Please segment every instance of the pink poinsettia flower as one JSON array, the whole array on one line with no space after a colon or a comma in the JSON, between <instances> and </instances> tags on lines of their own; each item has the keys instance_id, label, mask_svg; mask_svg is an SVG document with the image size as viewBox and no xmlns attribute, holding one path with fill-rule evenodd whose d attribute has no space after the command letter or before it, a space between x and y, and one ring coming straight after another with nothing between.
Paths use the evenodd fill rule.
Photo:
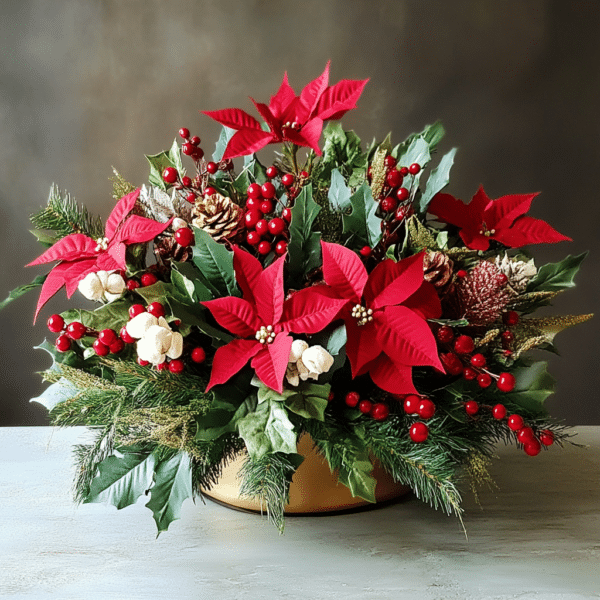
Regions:
<instances>
[{"instance_id":1,"label":"pink poinsettia flower","mask_svg":"<svg viewBox=\"0 0 600 600\"><path fill-rule=\"evenodd\" d=\"M459 235L469 249L485 251L489 248L490 240L495 240L511 248L518 248L529 244L546 243L554 243L562 241L573 241L569 237L562 235L545 222L525 215L537 194L507 195L494 200L489 198L481 186L468 205L448 194L440 193L433 198L427 211L445 222L460 227Z\"/></svg>"},{"instance_id":2,"label":"pink poinsettia flower","mask_svg":"<svg viewBox=\"0 0 600 600\"><path fill-rule=\"evenodd\" d=\"M223 159L229 159L254 153L271 143L279 143L287 141L297 145L313 149L318 155L322 154L318 144L325 120L335 120L340 118L349 110L356 108L356 103L368 80L343 80L333 86L329 86L329 61L322 75L304 87L299 97L289 85L286 72L278 92L271 98L268 106L251 99L258 111L269 127L269 132L263 130L259 121L241 109L233 108L214 111L203 111L203 113L225 126L237 130L226 147Z\"/></svg>"},{"instance_id":3,"label":"pink poinsettia flower","mask_svg":"<svg viewBox=\"0 0 600 600\"><path fill-rule=\"evenodd\" d=\"M105 226L105 237L95 240L83 234L71 234L60 240L27 266L31 266L60 261L49 273L42 287L34 318L34 323L43 305L65 285L67 297L71 297L77 288L78 284L88 273L102 270L107 271L126 268L126 247L131 244L148 242L164 231L170 226L171 220L166 223L161 223L137 215L129 216L140 194L140 188L121 198L109 216Z\"/></svg>"},{"instance_id":4,"label":"pink poinsettia flower","mask_svg":"<svg viewBox=\"0 0 600 600\"><path fill-rule=\"evenodd\" d=\"M423 253L395 262L390 259L383 260L369 275L362 262L354 252L337 244L322 242L324 281L340 296L346 299L346 304L339 315L345 322L347 334L346 353L350 361L353 377L368 372L376 386L391 393L417 393L412 380L412 366L433 366L443 371L434 337L426 321L427 318L438 318L441 314L440 302L433 285L424 281L423 264Z\"/></svg>"},{"instance_id":5,"label":"pink poinsettia flower","mask_svg":"<svg viewBox=\"0 0 600 600\"><path fill-rule=\"evenodd\" d=\"M289 333L313 334L323 329L334 319L345 301L322 294L315 287L307 288L293 294L286 300L283 284L284 255L264 270L259 261L247 252L234 246L234 268L237 280L244 298L230 296L202 302L221 326L238 337L216 351L207 391L215 385L224 383L237 373L251 360L251 366L264 384L280 393L283 389L283 381L288 364L291 345L293 340Z\"/></svg>"}]
</instances>

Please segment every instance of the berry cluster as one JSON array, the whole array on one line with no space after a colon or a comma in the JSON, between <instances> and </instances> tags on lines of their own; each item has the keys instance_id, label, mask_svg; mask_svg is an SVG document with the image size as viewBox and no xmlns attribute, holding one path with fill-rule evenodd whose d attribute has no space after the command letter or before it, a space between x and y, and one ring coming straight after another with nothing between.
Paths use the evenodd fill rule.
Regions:
<instances>
[{"instance_id":1,"label":"berry cluster","mask_svg":"<svg viewBox=\"0 0 600 600\"><path fill-rule=\"evenodd\" d=\"M428 420L433 417L436 411L436 406L429 398L411 394L404 397L403 406L404 412L410 416L417 416L423 420ZM426 441L429 435L429 429L427 425L421 421L417 421L410 426L409 435L412 441L419 443Z\"/></svg>"},{"instance_id":2,"label":"berry cluster","mask_svg":"<svg viewBox=\"0 0 600 600\"><path fill-rule=\"evenodd\" d=\"M124 328L121 332L121 336L118 336L114 330L108 328L98 332L85 326L80 322L75 321L65 325L64 318L57 314L55 314L48 318L47 325L49 330L54 333L60 333L55 342L55 347L59 352L64 353L70 350L72 342L87 337L95 337L96 339L92 346L96 354L100 356L106 356L109 354L118 354L123 351L127 340L123 337Z\"/></svg>"},{"instance_id":3,"label":"berry cluster","mask_svg":"<svg viewBox=\"0 0 600 600\"><path fill-rule=\"evenodd\" d=\"M142 274L139 281L134 278L130 278L126 280L126 286L129 291L134 291L140 287L147 287L155 284L158 280L157 276L154 273L148 272Z\"/></svg>"},{"instance_id":4,"label":"berry cluster","mask_svg":"<svg viewBox=\"0 0 600 600\"><path fill-rule=\"evenodd\" d=\"M352 408L357 408L363 414L371 416L375 421L384 421L389 415L389 407L384 402L373 402L367 399L361 399L360 394L354 390L346 394L345 399L346 405Z\"/></svg>"},{"instance_id":5,"label":"berry cluster","mask_svg":"<svg viewBox=\"0 0 600 600\"><path fill-rule=\"evenodd\" d=\"M511 352L512 343L514 340L514 334L510 329L506 329L506 330L502 332L501 337L502 345L504 349L506 355L510 355L512 351ZM506 311L502 316L503 324L509 327L517 325L519 321L519 314L515 311Z\"/></svg>"}]
</instances>

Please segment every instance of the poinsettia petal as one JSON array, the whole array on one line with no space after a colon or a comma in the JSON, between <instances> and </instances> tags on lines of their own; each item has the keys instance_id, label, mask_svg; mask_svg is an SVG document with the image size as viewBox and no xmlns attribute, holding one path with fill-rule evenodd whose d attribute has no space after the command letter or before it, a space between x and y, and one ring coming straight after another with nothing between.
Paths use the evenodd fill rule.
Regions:
<instances>
[{"instance_id":1,"label":"poinsettia petal","mask_svg":"<svg viewBox=\"0 0 600 600\"><path fill-rule=\"evenodd\" d=\"M323 121L319 118L313 118L302 126L301 130L295 130L287 127L284 132L284 139L302 147L308 147L314 150L317 155L321 156L322 152L319 146L319 141L323 127Z\"/></svg>"},{"instance_id":2,"label":"poinsettia petal","mask_svg":"<svg viewBox=\"0 0 600 600\"><path fill-rule=\"evenodd\" d=\"M343 80L334 85L327 88L321 96L316 108L316 115L324 120L333 120L341 118L347 111L356 108L356 103L369 79L364 80Z\"/></svg>"},{"instance_id":3,"label":"poinsettia petal","mask_svg":"<svg viewBox=\"0 0 600 600\"><path fill-rule=\"evenodd\" d=\"M127 246L123 243L119 242L110 244L107 250L108 255L111 257L118 266L117 268L126 269L126 254ZM111 269L104 269L107 270L113 270Z\"/></svg>"},{"instance_id":4,"label":"poinsettia petal","mask_svg":"<svg viewBox=\"0 0 600 600\"><path fill-rule=\"evenodd\" d=\"M327 289L323 286L313 286L294 293L285 301L281 318L281 324L284 330L296 333L314 334L322 330L336 318L342 308L347 304L349 300L333 297L326 293L321 293L320 288Z\"/></svg>"},{"instance_id":5,"label":"poinsettia petal","mask_svg":"<svg viewBox=\"0 0 600 600\"><path fill-rule=\"evenodd\" d=\"M563 241L572 241L572 239L560 233L543 220L533 218L526 216L518 218L510 228L501 230L491 237L501 243L513 248L521 247L528 244L549 243L555 243Z\"/></svg>"},{"instance_id":6,"label":"poinsettia petal","mask_svg":"<svg viewBox=\"0 0 600 600\"><path fill-rule=\"evenodd\" d=\"M99 270L96 259L91 258L74 262L68 269L64 277L65 281L67 298L71 298L75 291L77 290L79 282L84 279L87 274Z\"/></svg>"},{"instance_id":7,"label":"poinsettia petal","mask_svg":"<svg viewBox=\"0 0 600 600\"><path fill-rule=\"evenodd\" d=\"M262 266L259 260L246 251L241 249L238 245L234 245L233 250L234 254L233 259L233 264L237 282L242 292L245 299L254 304L255 300L253 289L258 283L262 270Z\"/></svg>"},{"instance_id":8,"label":"poinsettia petal","mask_svg":"<svg viewBox=\"0 0 600 600\"><path fill-rule=\"evenodd\" d=\"M507 195L491 201L487 209L485 210L483 219L488 230L494 229L498 230L510 227L516 219L529 211L532 201L539 193L532 193L534 194Z\"/></svg>"},{"instance_id":9,"label":"poinsettia petal","mask_svg":"<svg viewBox=\"0 0 600 600\"><path fill-rule=\"evenodd\" d=\"M363 326L358 326L356 320L348 314L348 318L344 319L347 334L346 353L351 365L352 373L353 378L357 376L365 365L373 360L380 354L382 349L377 341L375 333L375 326L373 322L367 324Z\"/></svg>"},{"instance_id":10,"label":"poinsettia petal","mask_svg":"<svg viewBox=\"0 0 600 600\"><path fill-rule=\"evenodd\" d=\"M114 207L106 222L105 229L105 236L110 239L114 236L119 226L132 211L140 194L140 187L121 198Z\"/></svg>"},{"instance_id":11,"label":"poinsettia petal","mask_svg":"<svg viewBox=\"0 0 600 600\"><path fill-rule=\"evenodd\" d=\"M386 306L399 304L403 302L418 290L424 279L423 263L424 253L420 253L397 262L387 259L378 264L371 273L365 286L363 293L367 308L376 309Z\"/></svg>"},{"instance_id":12,"label":"poinsettia petal","mask_svg":"<svg viewBox=\"0 0 600 600\"><path fill-rule=\"evenodd\" d=\"M275 117L271 112L269 108L266 104L256 102L251 96L250 99L254 104L257 110L264 120L268 125L271 131L279 133L281 129L281 121Z\"/></svg>"},{"instance_id":13,"label":"poinsettia petal","mask_svg":"<svg viewBox=\"0 0 600 600\"><path fill-rule=\"evenodd\" d=\"M238 130L243 129L256 129L260 130L261 126L257 119L241 109L237 108L229 108L213 111L200 111L204 114L215 120L221 124L227 127Z\"/></svg>"},{"instance_id":14,"label":"poinsettia petal","mask_svg":"<svg viewBox=\"0 0 600 600\"><path fill-rule=\"evenodd\" d=\"M365 285L368 279L368 274L362 262L355 252L341 245L321 241L323 261L323 275L326 283L336 291L342 298L346 298L356 303L360 302Z\"/></svg>"},{"instance_id":15,"label":"poinsettia petal","mask_svg":"<svg viewBox=\"0 0 600 600\"><path fill-rule=\"evenodd\" d=\"M256 303L256 307L258 315L266 325L273 325L279 322L281 317L284 303L285 295L283 284L283 272L285 259L285 255L278 259L263 271L253 291Z\"/></svg>"},{"instance_id":16,"label":"poinsettia petal","mask_svg":"<svg viewBox=\"0 0 600 600\"><path fill-rule=\"evenodd\" d=\"M267 347L256 354L251 363L252 368L254 368L259 379L266 385L281 394L283 390L283 381L288 364L289 357L291 346L293 341L292 337L284 333L279 333L273 342L265 345Z\"/></svg>"},{"instance_id":17,"label":"poinsettia petal","mask_svg":"<svg viewBox=\"0 0 600 600\"><path fill-rule=\"evenodd\" d=\"M369 370L370 377L378 387L392 394L419 394L416 389L412 380L412 368L409 366L400 365L394 362L383 353L372 365Z\"/></svg>"},{"instance_id":18,"label":"poinsettia petal","mask_svg":"<svg viewBox=\"0 0 600 600\"><path fill-rule=\"evenodd\" d=\"M112 270L122 269L126 267L125 266L117 262L110 253L106 251L101 253L96 259L97 270L111 271Z\"/></svg>"},{"instance_id":19,"label":"poinsettia petal","mask_svg":"<svg viewBox=\"0 0 600 600\"><path fill-rule=\"evenodd\" d=\"M49 248L40 256L25 266L33 266L61 260L64 261L72 261L93 256L97 254L95 249L97 245L96 241L83 234L72 234L63 238L54 244Z\"/></svg>"},{"instance_id":20,"label":"poinsettia petal","mask_svg":"<svg viewBox=\"0 0 600 600\"><path fill-rule=\"evenodd\" d=\"M425 320L405 306L388 306L384 310L374 312L375 335L379 346L389 357L394 357L394 361L407 365L433 366L443 370L438 354L436 341Z\"/></svg>"},{"instance_id":21,"label":"poinsettia petal","mask_svg":"<svg viewBox=\"0 0 600 600\"><path fill-rule=\"evenodd\" d=\"M255 356L263 347L258 341L254 340L234 339L226 345L217 349L213 360L210 380L206 390L207 392L215 385L221 384L226 382L243 368L251 358Z\"/></svg>"},{"instance_id":22,"label":"poinsettia petal","mask_svg":"<svg viewBox=\"0 0 600 600\"><path fill-rule=\"evenodd\" d=\"M163 232L170 226L173 218L165 223L161 223L138 215L133 215L127 219L115 235L114 240L120 242L127 244L142 243L150 241Z\"/></svg>"},{"instance_id":23,"label":"poinsettia petal","mask_svg":"<svg viewBox=\"0 0 600 600\"><path fill-rule=\"evenodd\" d=\"M281 120L290 105L296 98L295 92L291 87L288 82L287 72L284 74L282 82L276 94L270 98L269 108L274 117Z\"/></svg>"},{"instance_id":24,"label":"poinsettia petal","mask_svg":"<svg viewBox=\"0 0 600 600\"><path fill-rule=\"evenodd\" d=\"M420 288L406 300L401 304L419 314L425 319L435 319L440 317L442 313L440 300L437 294L435 286L428 282L423 282Z\"/></svg>"},{"instance_id":25,"label":"poinsettia petal","mask_svg":"<svg viewBox=\"0 0 600 600\"><path fill-rule=\"evenodd\" d=\"M452 224L462 228L468 228L475 222L478 229L481 224L481 220L480 215L475 215L468 205L464 204L461 200L455 198L449 194L443 193L438 193L432 199L427 208L427 212L434 215L444 222Z\"/></svg>"},{"instance_id":26,"label":"poinsettia petal","mask_svg":"<svg viewBox=\"0 0 600 600\"><path fill-rule=\"evenodd\" d=\"M254 153L271 143L279 141L278 137L273 133L260 130L250 129L242 129L235 134L228 143L223 156L223 160L235 158L241 156L246 156Z\"/></svg>"},{"instance_id":27,"label":"poinsettia petal","mask_svg":"<svg viewBox=\"0 0 600 600\"><path fill-rule=\"evenodd\" d=\"M479 230L474 230L471 228L466 228L460 230L459 234L464 243L466 247L472 250L479 250L484 251L489 248L489 238L480 233L479 234Z\"/></svg>"},{"instance_id":28,"label":"poinsettia petal","mask_svg":"<svg viewBox=\"0 0 600 600\"><path fill-rule=\"evenodd\" d=\"M227 297L201 302L202 305L208 308L215 319L223 328L240 337L254 337L257 331L262 324L256 312L254 305L244 299L231 296Z\"/></svg>"},{"instance_id":29,"label":"poinsettia petal","mask_svg":"<svg viewBox=\"0 0 600 600\"><path fill-rule=\"evenodd\" d=\"M306 108L309 115L313 113L318 103L321 96L328 87L330 62L328 61L323 73L304 87L299 96L301 104Z\"/></svg>"}]
</instances>

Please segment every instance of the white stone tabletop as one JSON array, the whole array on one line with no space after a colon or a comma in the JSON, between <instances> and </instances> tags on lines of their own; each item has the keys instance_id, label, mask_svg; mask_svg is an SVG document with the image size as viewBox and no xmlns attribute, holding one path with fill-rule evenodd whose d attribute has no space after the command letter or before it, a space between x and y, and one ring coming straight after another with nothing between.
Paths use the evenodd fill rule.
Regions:
<instances>
[{"instance_id":1,"label":"white stone tabletop","mask_svg":"<svg viewBox=\"0 0 600 600\"><path fill-rule=\"evenodd\" d=\"M217 504L185 501L180 519L158 538L151 512L140 503L120 511L100 504L77 506L71 501L72 446L86 436L83 428L59 430L47 427L32 428L0 428L0 598L80 600L101 599L134 600L166 599L199 600L326 600L392 600L479 599L555 600L600 598L600 427L576 427L576 441L589 447L553 447L533 459L513 447L499 447L491 471L499 489L480 491L480 507L467 488L464 492L466 537L457 519L437 512L413 498L391 506L361 513L315 517L289 517L282 537L262 516L234 511Z\"/></svg>"}]
</instances>

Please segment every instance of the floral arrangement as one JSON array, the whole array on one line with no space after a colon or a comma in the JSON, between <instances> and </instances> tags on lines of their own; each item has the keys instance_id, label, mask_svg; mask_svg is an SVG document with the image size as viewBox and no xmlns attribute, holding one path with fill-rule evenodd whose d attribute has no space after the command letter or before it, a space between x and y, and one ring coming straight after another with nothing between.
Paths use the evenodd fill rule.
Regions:
<instances>
[{"instance_id":1,"label":"floral arrangement","mask_svg":"<svg viewBox=\"0 0 600 600\"><path fill-rule=\"evenodd\" d=\"M522 247L570 240L545 222L526 215L536 194L514 194L491 200L481 186L468 205L445 192L456 149L447 152L425 178L444 131L438 122L394 146L389 137L364 149L357 135L336 122L356 104L367 81L343 81L330 86L329 67L297 95L286 77L268 105L252 100L264 123L237 107L204 113L224 126L211 160L205 157L200 138L183 127L170 150L146 157L151 169L147 185L136 188L115 171L113 196L117 202L105 225L53 186L47 206L32 218L37 238L47 249L28 266L52 264L51 272L12 292L2 305L41 285L36 315L60 288L101 304L94 310L76 308L49 317L47 325L57 338L40 346L53 356L53 364L42 376L51 384L40 398L56 426L87 425L95 434L94 442L76 447L75 499L85 502L107 501L122 509L146 494L160 533L179 515L182 501L211 489L229 459L246 452L241 493L259 499L280 529L292 476L303 459L297 452L298 437L307 434L352 495L374 502L373 460L427 503L461 517L459 479L486 482L486 466L498 441L513 442L531 456L569 438L566 429L547 416L542 405L555 383L543 363L526 355L531 348L554 351L554 337L562 329L588 319L592 315L533 318L528 315L571 286L584 256L569 256L559 263L538 266ZM255 153L269 144L278 144L276 159L266 168Z\"/></svg>"}]
</instances>

